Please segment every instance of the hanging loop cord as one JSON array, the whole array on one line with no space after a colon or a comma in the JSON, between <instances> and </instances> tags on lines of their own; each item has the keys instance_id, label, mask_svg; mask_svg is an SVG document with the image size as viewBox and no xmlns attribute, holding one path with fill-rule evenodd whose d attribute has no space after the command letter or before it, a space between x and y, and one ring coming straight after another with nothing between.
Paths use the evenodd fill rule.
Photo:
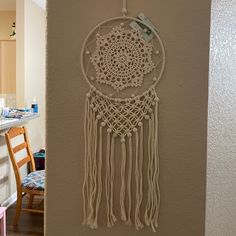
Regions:
<instances>
[{"instance_id":1,"label":"hanging loop cord","mask_svg":"<svg viewBox=\"0 0 236 236\"><path fill-rule=\"evenodd\" d=\"M121 12L123 16L126 16L127 12L127 0L123 0L123 6Z\"/></svg>"}]
</instances>

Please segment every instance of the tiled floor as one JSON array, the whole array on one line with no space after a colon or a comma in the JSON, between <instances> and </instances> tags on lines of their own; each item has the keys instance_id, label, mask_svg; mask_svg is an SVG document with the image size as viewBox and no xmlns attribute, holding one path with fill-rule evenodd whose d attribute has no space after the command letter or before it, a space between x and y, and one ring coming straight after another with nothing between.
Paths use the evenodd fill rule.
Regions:
<instances>
[{"instance_id":1,"label":"tiled floor","mask_svg":"<svg viewBox=\"0 0 236 236\"><path fill-rule=\"evenodd\" d=\"M44 219L43 214L30 213L26 212L21 212L20 219L17 227L13 227L12 224L15 213L15 203L14 205L10 207L7 211L7 236L42 236L44 235L43 230L44 232ZM27 197L24 197L24 204L26 203Z\"/></svg>"}]
</instances>

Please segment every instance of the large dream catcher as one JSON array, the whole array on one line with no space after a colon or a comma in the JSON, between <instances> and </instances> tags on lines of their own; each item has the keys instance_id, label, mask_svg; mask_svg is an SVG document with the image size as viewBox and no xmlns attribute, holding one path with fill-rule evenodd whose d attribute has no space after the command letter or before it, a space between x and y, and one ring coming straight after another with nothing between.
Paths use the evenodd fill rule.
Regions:
<instances>
[{"instance_id":1,"label":"large dream catcher","mask_svg":"<svg viewBox=\"0 0 236 236\"><path fill-rule=\"evenodd\" d=\"M123 221L130 225L134 224L139 231L144 225L152 227L154 232L158 226L158 218L160 203L160 193L158 181L159 175L158 132L158 104L159 100L155 88L163 73L165 62L165 55L164 48L157 29L142 13L137 18L127 17L126 0L123 0L122 16L110 19L98 24L88 35L83 45L81 55L81 63L83 75L89 85L90 89L86 96L84 129L85 135L85 174L83 187L84 209L84 223L92 228L98 228L98 218L102 196L106 198L106 206L107 226L112 227L119 215ZM120 180L120 213L114 213L114 198L115 166L118 159L121 164L119 172ZM120 149L121 155L117 155L116 149ZM144 172L143 163L147 163ZM142 189L147 186L146 192Z\"/></svg>"}]
</instances>

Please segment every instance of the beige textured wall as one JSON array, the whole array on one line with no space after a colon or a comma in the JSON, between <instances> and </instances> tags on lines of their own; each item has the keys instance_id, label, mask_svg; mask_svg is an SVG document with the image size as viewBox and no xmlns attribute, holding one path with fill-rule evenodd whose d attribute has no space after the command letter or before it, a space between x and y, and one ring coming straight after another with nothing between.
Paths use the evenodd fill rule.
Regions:
<instances>
[{"instance_id":1,"label":"beige textured wall","mask_svg":"<svg viewBox=\"0 0 236 236\"><path fill-rule=\"evenodd\" d=\"M236 108L236 29L235 25L236 19L236 1L218 0L212 0L212 7L211 39L210 62L209 94L208 149L207 178L207 200L206 223L206 236L232 236L236 235L236 226L235 222L236 216L236 161L235 157L236 151L236 116L235 114Z\"/></svg>"},{"instance_id":2,"label":"beige textured wall","mask_svg":"<svg viewBox=\"0 0 236 236\"><path fill-rule=\"evenodd\" d=\"M25 0L17 0L16 3L16 14L17 30L16 51L16 95L17 107L24 107L25 105L25 98L24 100L25 94L25 83L24 79L25 73L25 63L24 52L25 48L24 44L25 36L25 20L24 16L25 12Z\"/></svg>"},{"instance_id":3,"label":"beige textured wall","mask_svg":"<svg viewBox=\"0 0 236 236\"><path fill-rule=\"evenodd\" d=\"M38 103L40 115L40 118L33 121L29 122L28 127L29 131L29 135L31 138L31 146L35 151L45 146L45 80L45 63L46 57L45 53L46 49L45 36L46 29L45 16L45 12L37 4L30 0L25 0L25 42L24 40L25 71L24 83L25 85L25 105L29 107L35 97Z\"/></svg>"},{"instance_id":4,"label":"beige textured wall","mask_svg":"<svg viewBox=\"0 0 236 236\"><path fill-rule=\"evenodd\" d=\"M5 94L15 94L16 92L16 45L15 41L0 41L0 93Z\"/></svg>"},{"instance_id":5,"label":"beige textured wall","mask_svg":"<svg viewBox=\"0 0 236 236\"><path fill-rule=\"evenodd\" d=\"M45 53L46 49L45 32L46 32L45 13L37 4L30 0L19 0L17 3L17 21L21 32L17 36L17 83L16 87L17 93L17 107L30 107L35 96L39 106L40 118L30 122L28 125L29 131L29 136L31 137L33 150L37 150L45 145L45 62L46 58Z\"/></svg>"},{"instance_id":6,"label":"beige textured wall","mask_svg":"<svg viewBox=\"0 0 236 236\"><path fill-rule=\"evenodd\" d=\"M1 7L0 9L0 40L5 39L10 39L10 35L12 32L12 23L16 21L16 12L14 11L1 11Z\"/></svg>"},{"instance_id":7,"label":"beige textured wall","mask_svg":"<svg viewBox=\"0 0 236 236\"><path fill-rule=\"evenodd\" d=\"M158 87L159 96L161 100L160 107L160 142L161 172L160 181L162 201L161 205L158 235L163 236L204 236L205 210L206 151L207 135L208 65L209 37L210 0L193 1L185 0L178 1L128 0L129 14L134 16L143 11L159 28L167 51L167 66L163 78ZM89 31L99 22L107 18L119 15L122 1L112 1L108 0L96 1L91 0L83 1L67 1L49 0L48 5L47 85L47 187L46 236L57 235L57 236L74 235L93 236L91 235L116 236L153 235L150 229L145 229L139 232L119 222L112 230L102 226L96 231L91 230L81 225L82 219L82 198L81 191L84 171L83 166L84 143L83 133L84 98L88 87L81 74L79 56L82 43Z\"/></svg>"},{"instance_id":8,"label":"beige textured wall","mask_svg":"<svg viewBox=\"0 0 236 236\"><path fill-rule=\"evenodd\" d=\"M3 11L9 11L16 10L16 0L0 0L0 9Z\"/></svg>"},{"instance_id":9,"label":"beige textured wall","mask_svg":"<svg viewBox=\"0 0 236 236\"><path fill-rule=\"evenodd\" d=\"M29 136L31 137L33 150L37 150L45 145L45 74L45 63L46 57L45 53L46 49L46 20L45 11L40 8L37 4L30 0L19 0L17 3L17 20L21 33L17 34L17 82L16 86L17 94L17 107L30 107L35 96L39 106L40 118L30 122L28 126L29 130Z\"/></svg>"}]
</instances>

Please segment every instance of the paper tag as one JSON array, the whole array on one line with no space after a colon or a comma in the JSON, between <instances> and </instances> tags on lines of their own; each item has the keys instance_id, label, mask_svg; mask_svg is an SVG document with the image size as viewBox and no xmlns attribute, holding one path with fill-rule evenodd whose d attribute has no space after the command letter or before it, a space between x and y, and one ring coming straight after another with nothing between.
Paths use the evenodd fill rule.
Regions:
<instances>
[{"instance_id":1,"label":"paper tag","mask_svg":"<svg viewBox=\"0 0 236 236\"><path fill-rule=\"evenodd\" d=\"M141 22L133 21L130 24L131 27L136 30L140 31L142 35L145 40L145 41L149 42L153 39L154 35L154 34L151 29L155 30L157 34L159 32L155 25L142 13L140 13L137 18L139 20L145 23L147 25L142 24ZM145 26L148 25L149 27Z\"/></svg>"}]
</instances>

